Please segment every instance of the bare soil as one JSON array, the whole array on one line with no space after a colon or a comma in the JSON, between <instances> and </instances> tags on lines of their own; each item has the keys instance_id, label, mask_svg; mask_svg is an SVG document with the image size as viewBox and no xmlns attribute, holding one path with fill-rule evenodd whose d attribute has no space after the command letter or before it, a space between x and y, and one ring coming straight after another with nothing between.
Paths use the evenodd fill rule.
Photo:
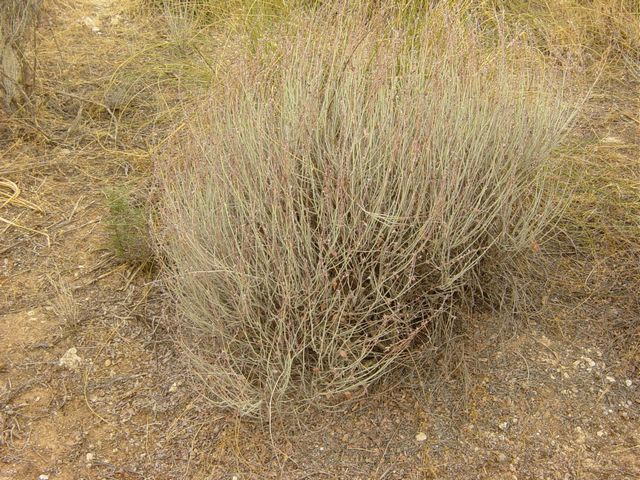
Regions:
<instances>
[{"instance_id":1,"label":"bare soil","mask_svg":"<svg viewBox=\"0 0 640 480\"><path fill-rule=\"evenodd\" d=\"M88 127L89 119L70 99L66 128L78 128L60 141L14 119L0 117L0 177L14 181L21 189L20 197L38 207L39 211L14 202L0 208L0 216L14 224L0 223L0 479L250 479L633 479L640 478L640 343L637 305L617 273L625 269L625 260L610 256L600 261L569 254L556 261L544 315L506 326L491 314L477 315L458 341L458 353L448 374L414 379L413 386L388 384L331 415L313 415L270 427L250 423L208 405L184 371L163 322L171 312L147 269L128 266L117 259L107 247L105 190L135 179L145 164L120 149L105 147L106 139ZM109 2L82 0L71 6L61 2L49 3L41 31L42 68L86 76L90 80L70 94L98 101L108 73L126 58L139 29L151 28ZM637 86L622 82L601 90L592 109L598 121L584 134L594 138L599 152L612 150L632 162L640 156L640 130L626 112L640 112ZM79 359L75 365L60 365L60 359L73 347ZM99 21L99 32L93 31L85 16ZM96 105L85 101L86 112L90 112Z\"/></svg>"}]
</instances>

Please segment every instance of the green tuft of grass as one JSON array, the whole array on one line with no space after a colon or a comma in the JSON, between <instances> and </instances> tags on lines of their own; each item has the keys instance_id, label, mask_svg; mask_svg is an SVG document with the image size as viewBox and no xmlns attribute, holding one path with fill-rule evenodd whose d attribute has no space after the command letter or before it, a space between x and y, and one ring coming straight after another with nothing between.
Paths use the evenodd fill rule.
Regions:
<instances>
[{"instance_id":1,"label":"green tuft of grass","mask_svg":"<svg viewBox=\"0 0 640 480\"><path fill-rule=\"evenodd\" d=\"M120 259L131 264L144 264L150 262L153 256L150 246L147 218L144 206L137 201L129 190L120 188L107 191L106 196L109 213L106 222L109 233L109 246Z\"/></svg>"}]
</instances>

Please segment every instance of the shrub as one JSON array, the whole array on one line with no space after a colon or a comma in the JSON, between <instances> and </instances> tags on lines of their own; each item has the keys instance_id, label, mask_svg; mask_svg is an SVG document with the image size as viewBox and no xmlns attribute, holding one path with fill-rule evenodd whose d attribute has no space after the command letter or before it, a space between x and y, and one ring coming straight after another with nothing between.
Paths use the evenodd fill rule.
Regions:
<instances>
[{"instance_id":1,"label":"shrub","mask_svg":"<svg viewBox=\"0 0 640 480\"><path fill-rule=\"evenodd\" d=\"M506 305L507 292L516 287L528 258L549 233L558 205L553 194L551 153L563 136L571 116L535 62L514 59L505 44L488 53L472 26L441 8L412 28L386 28L372 16L318 14L314 21L301 22L296 32L280 35L230 75L223 97L213 99L189 119L190 131L175 142L160 173L159 249L166 266L166 287L175 299L178 331L182 348L215 403L255 418L312 405L329 406L408 364L410 356L440 348L463 311L477 304Z\"/></svg>"},{"instance_id":2,"label":"shrub","mask_svg":"<svg viewBox=\"0 0 640 480\"><path fill-rule=\"evenodd\" d=\"M0 85L4 98L5 107L9 108L14 104L24 99L29 92L28 82L32 82L33 71L30 73L25 54L25 47L28 43L29 31L41 6L42 0L3 0L0 4Z\"/></svg>"}]
</instances>

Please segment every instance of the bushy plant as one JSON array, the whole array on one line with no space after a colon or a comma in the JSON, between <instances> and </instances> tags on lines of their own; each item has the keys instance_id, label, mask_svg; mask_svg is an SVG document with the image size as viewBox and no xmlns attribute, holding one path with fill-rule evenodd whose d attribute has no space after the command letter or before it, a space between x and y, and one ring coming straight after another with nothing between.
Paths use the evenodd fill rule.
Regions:
<instances>
[{"instance_id":1,"label":"bushy plant","mask_svg":"<svg viewBox=\"0 0 640 480\"><path fill-rule=\"evenodd\" d=\"M161 203L157 239L166 270L166 287L175 300L178 331L183 350L215 403L257 418L310 405L329 405L367 387L407 364L410 356L442 347L456 318L476 302L500 306L525 272L526 260L547 237L558 207L553 195L551 154L562 138L571 116L539 65L510 53L520 48L506 42L488 51L472 25L441 7L415 26L387 28L377 17L343 12L300 22L296 30L280 36L234 71L223 95L189 116L190 130L175 142L159 175Z\"/></svg>"}]
</instances>

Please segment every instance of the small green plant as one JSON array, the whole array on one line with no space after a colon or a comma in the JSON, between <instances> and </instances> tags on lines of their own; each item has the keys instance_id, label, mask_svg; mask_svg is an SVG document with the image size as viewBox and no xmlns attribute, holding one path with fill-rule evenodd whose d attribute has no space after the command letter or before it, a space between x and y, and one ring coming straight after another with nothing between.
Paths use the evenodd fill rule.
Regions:
<instances>
[{"instance_id":1,"label":"small green plant","mask_svg":"<svg viewBox=\"0 0 640 480\"><path fill-rule=\"evenodd\" d=\"M106 192L107 204L109 208L107 223L110 235L109 244L118 257L127 262L135 264L147 263L152 255L148 240L148 230L144 207L134 197L130 191L122 189L114 189Z\"/></svg>"}]
</instances>

